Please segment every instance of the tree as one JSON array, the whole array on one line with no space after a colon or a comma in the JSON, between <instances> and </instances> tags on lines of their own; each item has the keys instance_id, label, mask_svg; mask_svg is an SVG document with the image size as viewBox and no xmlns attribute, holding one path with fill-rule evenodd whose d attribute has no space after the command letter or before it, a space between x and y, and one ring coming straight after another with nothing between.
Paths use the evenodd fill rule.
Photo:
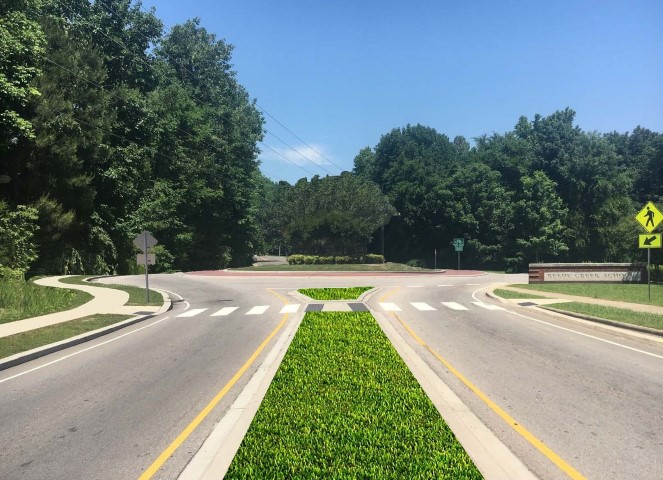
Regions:
<instances>
[{"instance_id":1,"label":"tree","mask_svg":"<svg viewBox=\"0 0 663 480\"><path fill-rule=\"evenodd\" d=\"M0 276L4 275L2 271L3 267L25 273L37 257L37 246L32 239L37 229L37 211L33 208L21 205L11 210L5 202L0 202Z\"/></svg>"}]
</instances>

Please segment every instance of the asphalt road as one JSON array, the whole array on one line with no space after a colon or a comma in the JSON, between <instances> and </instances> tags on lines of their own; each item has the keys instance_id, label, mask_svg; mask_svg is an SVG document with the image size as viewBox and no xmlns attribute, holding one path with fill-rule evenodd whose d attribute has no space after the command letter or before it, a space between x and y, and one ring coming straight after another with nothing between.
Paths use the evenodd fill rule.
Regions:
<instances>
[{"instance_id":1,"label":"asphalt road","mask_svg":"<svg viewBox=\"0 0 663 480\"><path fill-rule=\"evenodd\" d=\"M371 285L379 288L368 302L371 308L384 313L404 337L482 420L542 479L569 478L534 444L532 438L541 440L560 460L590 479L663 479L663 346L601 333L522 309L512 312L487 309L490 301L477 290L501 282L510 283L523 278L499 275L459 278L431 275L371 277L312 277L304 273L296 277L152 275L149 284L184 296L171 312L74 348L0 372L0 479L137 479L229 381L284 317L280 310L287 292L296 288ZM264 352L206 418L178 448L153 478L176 478L216 424L221 419L261 361ZM458 373L527 430L531 437L525 439L459 380ZM142 286L142 277L113 280ZM392 303L401 311L385 312L385 303ZM255 307L266 307L265 312L247 315ZM198 312L190 317L179 317L183 312ZM455 373L439 357L455 368ZM228 315L211 316L222 311Z\"/></svg>"}]
</instances>

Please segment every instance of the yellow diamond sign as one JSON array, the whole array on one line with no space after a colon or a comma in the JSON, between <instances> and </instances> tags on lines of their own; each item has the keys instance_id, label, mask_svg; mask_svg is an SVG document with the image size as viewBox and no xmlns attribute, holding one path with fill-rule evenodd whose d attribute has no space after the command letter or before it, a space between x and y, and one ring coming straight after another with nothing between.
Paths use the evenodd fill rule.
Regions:
<instances>
[{"instance_id":1,"label":"yellow diamond sign","mask_svg":"<svg viewBox=\"0 0 663 480\"><path fill-rule=\"evenodd\" d=\"M659 224L663 219L663 215L650 200L643 208L635 217L638 222L642 225L647 232L652 232Z\"/></svg>"}]
</instances>

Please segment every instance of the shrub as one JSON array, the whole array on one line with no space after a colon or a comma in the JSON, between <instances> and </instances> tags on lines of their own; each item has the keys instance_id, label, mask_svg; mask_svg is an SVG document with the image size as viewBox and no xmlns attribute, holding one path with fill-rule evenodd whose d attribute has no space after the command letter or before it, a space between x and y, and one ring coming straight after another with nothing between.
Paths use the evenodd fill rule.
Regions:
<instances>
[{"instance_id":1,"label":"shrub","mask_svg":"<svg viewBox=\"0 0 663 480\"><path fill-rule=\"evenodd\" d=\"M290 265L300 265L304 263L304 255L296 254L287 257L287 260Z\"/></svg>"},{"instance_id":2,"label":"shrub","mask_svg":"<svg viewBox=\"0 0 663 480\"><path fill-rule=\"evenodd\" d=\"M348 256L336 256L335 259L335 263L338 264L347 264L352 263L352 258Z\"/></svg>"},{"instance_id":3,"label":"shrub","mask_svg":"<svg viewBox=\"0 0 663 480\"><path fill-rule=\"evenodd\" d=\"M411 267L425 268L426 266L424 261L420 259L411 259L406 262L406 266L407 265Z\"/></svg>"},{"instance_id":4,"label":"shrub","mask_svg":"<svg viewBox=\"0 0 663 480\"><path fill-rule=\"evenodd\" d=\"M371 264L376 264L385 263L385 260L383 256L378 254L368 254L364 256L364 263Z\"/></svg>"}]
</instances>

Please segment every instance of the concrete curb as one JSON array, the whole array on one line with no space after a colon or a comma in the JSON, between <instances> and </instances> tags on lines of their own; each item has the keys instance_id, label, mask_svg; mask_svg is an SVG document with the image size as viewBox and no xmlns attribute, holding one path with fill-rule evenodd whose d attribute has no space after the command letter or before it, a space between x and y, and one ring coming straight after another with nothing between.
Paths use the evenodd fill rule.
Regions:
<instances>
[{"instance_id":1,"label":"concrete curb","mask_svg":"<svg viewBox=\"0 0 663 480\"><path fill-rule=\"evenodd\" d=\"M417 353L411 347L384 315L369 308L369 312L372 314L389 340L428 396L442 417L486 480L504 480L508 479L527 480L537 478L522 462L462 401Z\"/></svg>"},{"instance_id":2,"label":"concrete curb","mask_svg":"<svg viewBox=\"0 0 663 480\"><path fill-rule=\"evenodd\" d=\"M601 318L563 310L550 307L544 305L540 306L524 307L509 301L496 295L492 290L503 287L497 286L485 292L488 297L508 305L523 309L531 309L549 316L575 322L579 322L594 329L605 333L618 334L624 337L641 340L645 337L656 342L661 342L663 340L657 337L663 337L663 331L624 323Z\"/></svg>"},{"instance_id":3,"label":"concrete curb","mask_svg":"<svg viewBox=\"0 0 663 480\"><path fill-rule=\"evenodd\" d=\"M224 477L257 411L275 375L304 316L302 311L290 323L281 334L261 365L251 378L229 409L179 476L177 480L216 480Z\"/></svg>"},{"instance_id":4,"label":"concrete curb","mask_svg":"<svg viewBox=\"0 0 663 480\"><path fill-rule=\"evenodd\" d=\"M22 352L0 360L0 371L25 363L50 354L103 336L166 312L172 308L172 302L168 294L159 290L155 290L161 294L164 300L164 304L157 312L146 315L137 316L100 329L84 333L74 337L51 344L42 346L25 352Z\"/></svg>"}]
</instances>

